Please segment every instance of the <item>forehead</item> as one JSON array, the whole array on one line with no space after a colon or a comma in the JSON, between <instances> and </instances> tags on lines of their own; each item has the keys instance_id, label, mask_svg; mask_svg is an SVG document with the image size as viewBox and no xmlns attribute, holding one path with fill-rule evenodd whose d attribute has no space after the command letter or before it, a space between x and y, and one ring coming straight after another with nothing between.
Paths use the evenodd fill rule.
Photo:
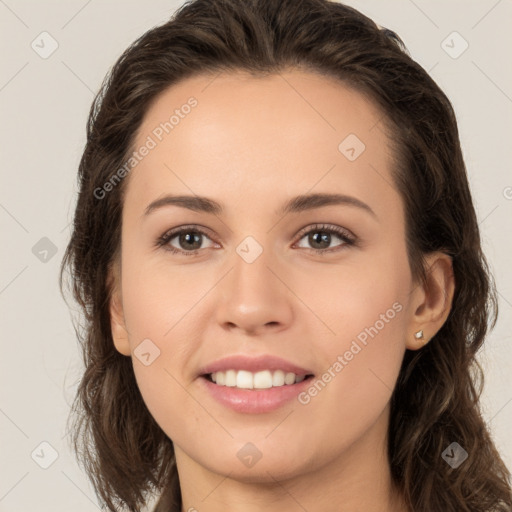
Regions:
<instances>
[{"instance_id":1,"label":"forehead","mask_svg":"<svg viewBox=\"0 0 512 512\"><path fill-rule=\"evenodd\" d=\"M243 72L235 72L196 76L169 87L152 102L138 131L134 146L135 151L150 141L152 148L130 173L130 188L139 200L150 200L167 191L177 191L223 197L230 190L237 194L229 200L257 201L258 193L268 195L269 190L285 196L305 192L318 184L322 191L343 185L348 193L378 196L382 187L391 188L392 157L389 140L382 124L383 115L379 108L365 96L332 78L308 72L294 70L263 77L255 77Z\"/></svg>"}]
</instances>

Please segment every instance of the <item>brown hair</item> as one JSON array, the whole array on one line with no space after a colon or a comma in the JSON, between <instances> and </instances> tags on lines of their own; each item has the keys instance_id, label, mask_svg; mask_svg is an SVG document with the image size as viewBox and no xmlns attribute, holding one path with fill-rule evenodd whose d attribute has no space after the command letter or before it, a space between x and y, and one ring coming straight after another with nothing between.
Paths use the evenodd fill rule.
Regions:
<instances>
[{"instance_id":1,"label":"brown hair","mask_svg":"<svg viewBox=\"0 0 512 512\"><path fill-rule=\"evenodd\" d=\"M167 23L146 32L125 51L108 75L91 108L87 130L87 141L79 167L79 193L72 236L62 262L60 281L62 291L63 271L69 267L73 294L86 315L82 333L76 328L82 347L85 369L72 409L74 447L99 497L113 512L118 504L138 512L150 493L163 493L155 511L181 511L181 498L172 442L155 422L146 407L136 383L130 358L117 353L112 340L109 305L113 284L111 270L120 250L121 216L126 178L100 200L94 192L111 178L131 154L136 132L151 102L168 87L193 75L243 70L259 77L296 67L335 78L363 94L381 107L384 123L393 139L396 159L395 182L406 207L408 253L414 277L425 279L424 254L440 250L452 256L456 290L450 315L438 334L422 350L406 352L391 403L388 452L393 479L412 511L512 511L510 475L493 444L478 405L484 376L475 358L487 332L488 324L495 325L497 311L495 290L481 248L478 226L466 175L454 111L449 100L423 68L410 58L400 38L350 7L325 0L198 0L184 4ZM469 453L467 461L453 470L440 455L454 441Z\"/></svg>"}]
</instances>

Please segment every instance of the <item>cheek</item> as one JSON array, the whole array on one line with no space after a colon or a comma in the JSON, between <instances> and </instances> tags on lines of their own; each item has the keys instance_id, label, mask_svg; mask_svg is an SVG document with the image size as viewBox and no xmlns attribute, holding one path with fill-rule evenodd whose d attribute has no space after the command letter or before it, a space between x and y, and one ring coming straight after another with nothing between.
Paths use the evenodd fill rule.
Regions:
<instances>
[{"instance_id":1,"label":"cheek","mask_svg":"<svg viewBox=\"0 0 512 512\"><path fill-rule=\"evenodd\" d=\"M295 288L299 296L307 298L308 307L329 327L330 333L326 340L327 351L332 353L330 347L334 346L337 351L348 350L352 341L356 340L364 347L369 347L372 340L377 342L371 344L375 353L388 349L390 345L403 343L403 333L406 323L406 312L410 283L409 273L403 270L408 268L406 254L387 252L376 257L360 253L345 265L341 265L333 272L332 267L314 272L305 272L303 277L298 278Z\"/></svg>"},{"instance_id":2,"label":"cheek","mask_svg":"<svg viewBox=\"0 0 512 512\"><path fill-rule=\"evenodd\" d=\"M123 275L123 305L132 343L138 339L149 338L159 340L167 345L172 339L174 344L180 340L185 341L186 337L176 335L181 332L191 316L197 317L198 307L203 298L214 285L217 277L213 271L199 273L190 266L174 267L161 258L160 262L142 261L131 263L132 271L127 270Z\"/></svg>"},{"instance_id":3,"label":"cheek","mask_svg":"<svg viewBox=\"0 0 512 512\"><path fill-rule=\"evenodd\" d=\"M203 318L210 318L202 309L202 299L214 285L217 277L211 273L205 281L206 273L202 273L200 278L190 267L170 270L169 265L126 259L123 276L123 305L132 354L134 372L140 392L152 416L169 437L179 439L188 438L190 425L198 420L197 403L192 400L187 390L193 360L200 347Z\"/></svg>"},{"instance_id":4,"label":"cheek","mask_svg":"<svg viewBox=\"0 0 512 512\"><path fill-rule=\"evenodd\" d=\"M409 274L401 269L408 269L406 257L389 255L376 265L375 261L345 269L334 279L316 281L318 285L325 284L330 288L318 286L310 289L308 296L308 305L322 304L318 314L334 333L317 338L317 350L324 353L325 370L303 396L303 402L312 414L317 412L331 418L333 424L348 425L345 431L348 437L364 430L382 413L389 401L397 379L405 351L405 334L408 322L407 314ZM328 300L325 296L325 289L329 289Z\"/></svg>"}]
</instances>

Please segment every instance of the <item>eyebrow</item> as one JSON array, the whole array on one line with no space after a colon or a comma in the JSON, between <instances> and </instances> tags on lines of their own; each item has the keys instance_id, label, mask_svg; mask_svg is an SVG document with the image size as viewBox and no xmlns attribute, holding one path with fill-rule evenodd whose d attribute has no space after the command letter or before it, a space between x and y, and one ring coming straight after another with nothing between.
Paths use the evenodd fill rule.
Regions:
<instances>
[{"instance_id":1,"label":"eyebrow","mask_svg":"<svg viewBox=\"0 0 512 512\"><path fill-rule=\"evenodd\" d=\"M283 216L289 213L298 213L326 206L335 205L343 205L355 207L364 210L377 219L377 216L370 206L358 199L354 197L342 194L322 193L314 193L310 194L300 195L290 199L279 209L274 212L278 215ZM154 211L163 207L171 205L177 206L198 212L202 212L217 215L221 215L224 211L222 205L214 200L203 196L175 195L167 195L154 201L147 206L144 212L143 216L147 216Z\"/></svg>"}]
</instances>

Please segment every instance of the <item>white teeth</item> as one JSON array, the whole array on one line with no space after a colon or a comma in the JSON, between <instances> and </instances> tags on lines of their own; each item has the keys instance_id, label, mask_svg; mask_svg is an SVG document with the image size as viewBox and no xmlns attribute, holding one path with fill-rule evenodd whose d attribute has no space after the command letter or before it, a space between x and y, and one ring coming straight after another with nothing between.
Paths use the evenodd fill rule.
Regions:
<instances>
[{"instance_id":1,"label":"white teeth","mask_svg":"<svg viewBox=\"0 0 512 512\"><path fill-rule=\"evenodd\" d=\"M260 371L255 373L243 370L238 371L231 369L224 372L220 371L212 373L210 378L218 385L222 385L244 389L267 389L273 387L279 387L285 385L290 385L301 382L305 379L305 375L298 376L291 372L286 373L281 370L272 371L266 370Z\"/></svg>"},{"instance_id":2,"label":"white teeth","mask_svg":"<svg viewBox=\"0 0 512 512\"><path fill-rule=\"evenodd\" d=\"M283 371L282 370L278 370L273 373L272 381L272 385L275 386L283 386L285 382L285 375Z\"/></svg>"},{"instance_id":3,"label":"white teeth","mask_svg":"<svg viewBox=\"0 0 512 512\"><path fill-rule=\"evenodd\" d=\"M235 387L237 384L237 378L236 371L234 370L228 370L225 374L225 385L231 387Z\"/></svg>"},{"instance_id":4,"label":"white teeth","mask_svg":"<svg viewBox=\"0 0 512 512\"><path fill-rule=\"evenodd\" d=\"M253 387L257 389L266 389L272 387L272 373L268 370L258 372L253 375Z\"/></svg>"},{"instance_id":5,"label":"white teeth","mask_svg":"<svg viewBox=\"0 0 512 512\"><path fill-rule=\"evenodd\" d=\"M285 384L289 385L294 384L295 380L295 374L293 373L286 373L285 376Z\"/></svg>"},{"instance_id":6,"label":"white teeth","mask_svg":"<svg viewBox=\"0 0 512 512\"><path fill-rule=\"evenodd\" d=\"M253 384L253 376L251 372L240 370L242 371L238 371L236 378L236 387L241 388L247 389L251 389L254 387Z\"/></svg>"}]
</instances>

